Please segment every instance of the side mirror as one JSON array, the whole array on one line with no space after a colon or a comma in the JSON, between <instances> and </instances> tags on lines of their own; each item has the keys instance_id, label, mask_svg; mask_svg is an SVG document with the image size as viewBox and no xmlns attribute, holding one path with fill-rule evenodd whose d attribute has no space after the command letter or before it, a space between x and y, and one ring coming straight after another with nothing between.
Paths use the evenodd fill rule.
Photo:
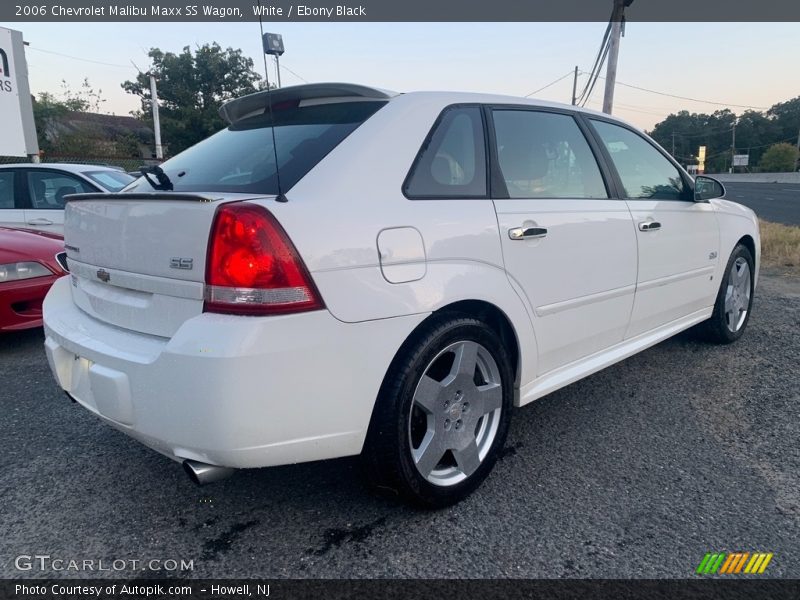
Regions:
<instances>
[{"instance_id":1,"label":"side mirror","mask_svg":"<svg viewBox=\"0 0 800 600\"><path fill-rule=\"evenodd\" d=\"M700 175L695 178L694 197L695 202L706 202L712 199L720 198L725 195L725 189L721 182L711 177Z\"/></svg>"}]
</instances>

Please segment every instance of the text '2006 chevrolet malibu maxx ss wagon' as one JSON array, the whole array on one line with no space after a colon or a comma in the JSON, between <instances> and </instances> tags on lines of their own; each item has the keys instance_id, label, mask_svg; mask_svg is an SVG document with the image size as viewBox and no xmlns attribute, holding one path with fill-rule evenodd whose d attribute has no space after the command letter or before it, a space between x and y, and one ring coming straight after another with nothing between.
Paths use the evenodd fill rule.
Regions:
<instances>
[{"instance_id":1,"label":"text '2006 chevrolet malibu maxx ss wagon'","mask_svg":"<svg viewBox=\"0 0 800 600\"><path fill-rule=\"evenodd\" d=\"M743 335L750 313L761 253L757 221L751 210L724 199L722 185L708 177L693 179L647 136L613 117L574 107L503 96L460 93L392 93L352 84L314 84L252 94L229 102L220 109L229 127L171 159L118 194L82 194L68 198L64 229L70 275L55 283L44 304L47 356L58 383L72 398L110 424L177 461L200 483L243 469L361 454L371 479L422 505L440 506L462 499L486 477L504 443L512 410L695 325L711 341L729 343Z\"/></svg>"}]
</instances>

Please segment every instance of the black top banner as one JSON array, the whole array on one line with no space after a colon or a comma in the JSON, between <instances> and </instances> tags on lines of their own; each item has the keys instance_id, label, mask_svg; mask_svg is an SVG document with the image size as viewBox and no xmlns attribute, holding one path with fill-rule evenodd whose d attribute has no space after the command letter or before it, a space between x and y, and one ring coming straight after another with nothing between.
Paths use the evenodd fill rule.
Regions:
<instances>
[{"instance_id":1,"label":"black top banner","mask_svg":"<svg viewBox=\"0 0 800 600\"><path fill-rule=\"evenodd\" d=\"M3 0L0 4L0 21L12 22L233 22L256 21L261 17L265 22L506 22L533 22L608 21L612 11L614 0L308 0L302 3L289 0L106 0ZM646 22L774 22L800 21L800 0L634 0L625 12L626 20Z\"/></svg>"}]
</instances>

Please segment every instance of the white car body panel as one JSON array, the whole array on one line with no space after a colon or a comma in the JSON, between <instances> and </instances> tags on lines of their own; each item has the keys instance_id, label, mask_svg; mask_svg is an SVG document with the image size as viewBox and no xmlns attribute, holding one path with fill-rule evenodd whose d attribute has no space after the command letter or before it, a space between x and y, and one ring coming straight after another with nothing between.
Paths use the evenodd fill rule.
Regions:
<instances>
[{"instance_id":1,"label":"white car body panel","mask_svg":"<svg viewBox=\"0 0 800 600\"><path fill-rule=\"evenodd\" d=\"M667 200L631 200L627 202L633 217L638 245L638 273L636 298L626 337L634 337L670 322L682 316L712 305L719 287L719 277L714 277L720 253L718 225L713 206L708 203ZM637 225L651 221L661 223L660 229L652 231L641 231ZM729 250L724 256L723 262L727 261Z\"/></svg>"},{"instance_id":2,"label":"white car body panel","mask_svg":"<svg viewBox=\"0 0 800 600\"><path fill-rule=\"evenodd\" d=\"M581 200L505 199L495 201L508 276L516 280L519 288L526 291L528 307L536 314L535 326L538 342L538 367L536 375L540 375L622 341L628 324L636 285L636 240L631 224L630 214L623 201L593 199ZM511 240L508 231L518 227L545 227L548 235L540 239Z\"/></svg>"},{"instance_id":3,"label":"white car body panel","mask_svg":"<svg viewBox=\"0 0 800 600\"><path fill-rule=\"evenodd\" d=\"M556 105L540 101L482 94L415 93L396 96L337 146L286 193L287 202L277 202L274 196L219 194L219 201L129 200L81 200L67 204L65 232L72 275L54 284L44 306L47 357L60 386L92 412L169 457L232 467L259 467L360 453L378 392L398 348L431 313L456 303L479 302L496 308L511 324L518 354L516 404L520 406L644 349L709 317L728 256L742 237L754 239L757 270L760 256L757 222L751 210L724 200L696 203L609 200L407 199L401 189L410 167L443 108L458 103ZM205 265L209 236L216 207L238 199L260 204L272 213L293 242L325 304L324 310L284 316L246 317L203 312ZM530 223L549 229L546 239L511 241L507 230ZM660 232L639 233L635 223L649 217L663 222ZM192 259L192 270L171 268L173 257Z\"/></svg>"},{"instance_id":4,"label":"white car body panel","mask_svg":"<svg viewBox=\"0 0 800 600\"><path fill-rule=\"evenodd\" d=\"M64 216L64 209L51 209L25 209L23 212L24 226L30 228L55 233L60 235L63 234ZM17 226L21 225L18 222Z\"/></svg>"},{"instance_id":5,"label":"white car body panel","mask_svg":"<svg viewBox=\"0 0 800 600\"><path fill-rule=\"evenodd\" d=\"M343 324L324 310L288 316L245 318L204 313L188 319L170 339L133 333L89 317L70 301L69 277L58 280L47 297L46 352L60 386L82 405L126 433L176 460L188 459L240 468L276 465L357 454L361 449L375 398L395 350L425 315L417 315L357 324ZM92 379L90 369L102 366L103 370ZM343 376L356 366L359 377ZM113 381L123 373L127 382ZM384 341L375 349L377 339Z\"/></svg>"}]
</instances>

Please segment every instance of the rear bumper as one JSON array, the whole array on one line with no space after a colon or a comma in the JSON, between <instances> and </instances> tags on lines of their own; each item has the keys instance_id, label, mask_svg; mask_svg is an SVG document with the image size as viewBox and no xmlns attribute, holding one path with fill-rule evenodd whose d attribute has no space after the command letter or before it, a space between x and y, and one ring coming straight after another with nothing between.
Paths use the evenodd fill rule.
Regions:
<instances>
[{"instance_id":1,"label":"rear bumper","mask_svg":"<svg viewBox=\"0 0 800 600\"><path fill-rule=\"evenodd\" d=\"M286 316L248 317L203 313L186 321L171 339L140 334L103 323L78 309L71 300L69 278L62 278L52 288L44 303L45 344L49 364L60 386L80 404L115 427L175 460L191 459L216 465L240 468L269 466L358 454L361 450L373 407L382 379L397 349L425 314L356 324L342 323L325 310Z\"/></svg>"}]
</instances>

